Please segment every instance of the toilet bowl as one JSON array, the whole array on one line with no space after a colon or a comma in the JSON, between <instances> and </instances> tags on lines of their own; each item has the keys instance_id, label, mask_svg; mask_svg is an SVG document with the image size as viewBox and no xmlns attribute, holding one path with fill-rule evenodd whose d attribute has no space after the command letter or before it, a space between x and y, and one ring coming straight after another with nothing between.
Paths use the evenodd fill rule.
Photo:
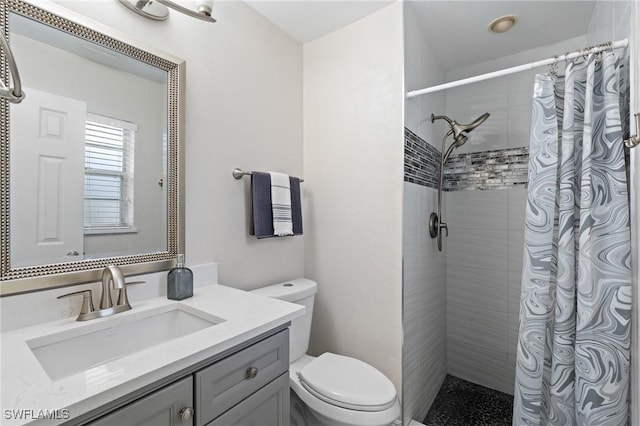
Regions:
<instances>
[{"instance_id":1,"label":"toilet bowl","mask_svg":"<svg viewBox=\"0 0 640 426\"><path fill-rule=\"evenodd\" d=\"M292 426L312 426L321 425L344 426L384 426L392 424L400 415L400 406L394 385L385 375L371 365L357 359L327 352L317 357L307 355L314 299L317 291L317 285L314 281L302 278L254 290L253 292L262 295L304 305L307 311L303 317L293 320L290 329L290 386L292 393L291 407L292 411Z\"/></svg>"},{"instance_id":2,"label":"toilet bowl","mask_svg":"<svg viewBox=\"0 0 640 426\"><path fill-rule=\"evenodd\" d=\"M392 424L400 415L400 407L394 386L382 373L362 361L329 353L326 353L317 358L305 355L300 358L290 365L290 387L296 395L305 405L308 410L305 417L307 426L326 425L341 426L345 425L380 426ZM336 386L340 391L325 386L316 390L313 383L309 385L301 377L307 365L319 373L324 373L324 377L328 382L337 381ZM354 361L362 364L362 371L345 370L344 367L353 367L352 362L345 362L343 366L337 365L335 370L325 369L324 361L326 356L340 357L329 361L341 363L340 361ZM379 383L374 383L378 375L382 376ZM368 373L372 373L368 380L363 376ZM342 380L335 380L340 376Z\"/></svg>"}]
</instances>

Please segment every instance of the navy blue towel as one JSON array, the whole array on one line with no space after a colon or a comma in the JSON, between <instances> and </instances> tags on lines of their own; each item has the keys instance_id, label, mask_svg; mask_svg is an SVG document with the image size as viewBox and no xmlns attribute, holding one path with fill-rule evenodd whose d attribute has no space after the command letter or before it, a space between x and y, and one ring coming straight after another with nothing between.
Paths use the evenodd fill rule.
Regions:
<instances>
[{"instance_id":1,"label":"navy blue towel","mask_svg":"<svg viewBox=\"0 0 640 426\"><path fill-rule=\"evenodd\" d=\"M255 235L258 239L265 238L275 237L273 226L273 216L271 200L271 181L269 173L257 172L253 171L251 179L251 220L250 235ZM300 188L300 182L298 178L290 176L291 207L293 231L294 235L303 235Z\"/></svg>"},{"instance_id":2,"label":"navy blue towel","mask_svg":"<svg viewBox=\"0 0 640 426\"><path fill-rule=\"evenodd\" d=\"M291 207L292 220L293 230L293 235L302 235L303 233L301 203L300 182L299 178L290 176Z\"/></svg>"}]
</instances>

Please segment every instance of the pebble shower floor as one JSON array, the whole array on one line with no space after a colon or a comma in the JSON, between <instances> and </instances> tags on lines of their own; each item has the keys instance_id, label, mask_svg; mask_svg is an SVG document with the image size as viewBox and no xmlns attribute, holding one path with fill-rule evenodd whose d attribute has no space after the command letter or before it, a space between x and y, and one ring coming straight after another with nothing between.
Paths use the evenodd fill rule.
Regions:
<instances>
[{"instance_id":1,"label":"pebble shower floor","mask_svg":"<svg viewBox=\"0 0 640 426\"><path fill-rule=\"evenodd\" d=\"M430 410L422 423L426 426L512 426L513 396L447 375Z\"/></svg>"}]
</instances>

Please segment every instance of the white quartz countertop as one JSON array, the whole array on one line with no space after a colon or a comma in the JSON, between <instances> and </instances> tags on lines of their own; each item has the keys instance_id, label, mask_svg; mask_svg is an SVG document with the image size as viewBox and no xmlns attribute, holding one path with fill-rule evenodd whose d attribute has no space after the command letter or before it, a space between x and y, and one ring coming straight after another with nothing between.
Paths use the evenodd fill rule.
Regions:
<instances>
[{"instance_id":1,"label":"white quartz countertop","mask_svg":"<svg viewBox=\"0 0 640 426\"><path fill-rule=\"evenodd\" d=\"M52 425L65 422L66 412L72 419L145 386L242 343L250 339L303 315L306 309L302 306L219 285L212 285L194 289L194 297L178 302L159 297L132 304L132 310L104 318L81 322L75 321L75 317L41 324L7 332L0 334L1 358L1 391L2 410L0 424L5 425L35 424ZM185 309L193 308L224 321L211 327L167 341L132 354L114 359L76 374L56 380L50 378L30 348L29 342L62 332L70 336L83 334L87 326L116 320L122 322L140 315L146 311L165 307L177 304L183 305ZM56 411L59 419L33 420L39 414Z\"/></svg>"}]
</instances>

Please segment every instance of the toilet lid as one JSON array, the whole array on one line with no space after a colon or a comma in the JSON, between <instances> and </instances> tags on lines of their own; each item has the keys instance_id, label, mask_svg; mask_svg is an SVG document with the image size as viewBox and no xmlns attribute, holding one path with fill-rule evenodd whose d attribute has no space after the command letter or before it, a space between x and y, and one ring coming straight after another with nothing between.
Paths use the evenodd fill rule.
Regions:
<instances>
[{"instance_id":1,"label":"toilet lid","mask_svg":"<svg viewBox=\"0 0 640 426\"><path fill-rule=\"evenodd\" d=\"M391 407L396 401L396 391L392 382L382 373L370 365L360 360L331 353L324 353L313 361L305 366L299 373L300 382L310 393L328 403L344 408L363 411L381 411Z\"/></svg>"}]
</instances>

